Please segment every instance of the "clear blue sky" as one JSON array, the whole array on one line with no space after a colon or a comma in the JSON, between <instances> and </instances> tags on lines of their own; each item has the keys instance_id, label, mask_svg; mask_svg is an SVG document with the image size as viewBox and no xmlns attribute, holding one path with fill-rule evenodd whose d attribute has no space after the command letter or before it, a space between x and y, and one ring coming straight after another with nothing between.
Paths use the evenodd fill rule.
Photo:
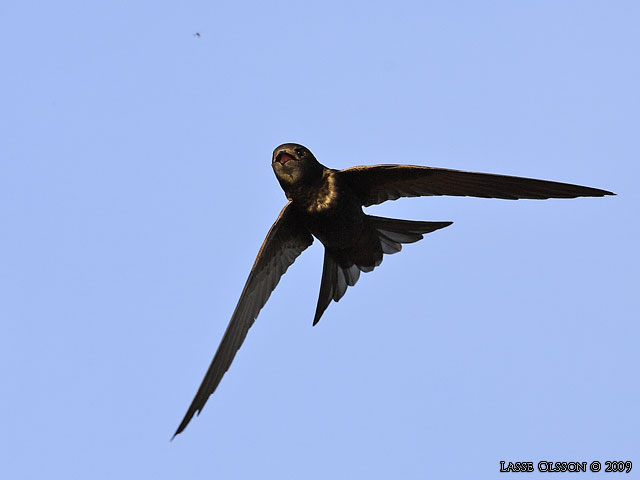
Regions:
<instances>
[{"instance_id":1,"label":"clear blue sky","mask_svg":"<svg viewBox=\"0 0 640 480\"><path fill-rule=\"evenodd\" d=\"M640 5L637 1L441 2L123 2L38 2L5 0L0 7L1 82L0 147L0 477L10 479L210 479L499 478L499 460L633 460L640 467L638 186L640 114ZM262 313L216 393L183 434L169 442L203 376L230 317L262 239L286 200L269 166L272 148L289 140L307 145L325 165L336 168L375 163L408 163L536 177L600 187L619 193L611 198L517 202L463 198L404 199L368 210L378 215L455 223L394 255L328 309L317 328L311 326L320 281L322 249L318 241L291 267Z\"/></svg>"}]
</instances>

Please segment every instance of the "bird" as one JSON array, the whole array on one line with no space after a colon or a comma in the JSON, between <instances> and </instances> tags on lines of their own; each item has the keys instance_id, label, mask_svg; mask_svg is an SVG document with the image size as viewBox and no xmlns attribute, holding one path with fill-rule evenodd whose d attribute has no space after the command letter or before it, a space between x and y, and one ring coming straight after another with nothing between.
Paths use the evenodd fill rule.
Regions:
<instances>
[{"instance_id":1,"label":"bird","mask_svg":"<svg viewBox=\"0 0 640 480\"><path fill-rule=\"evenodd\" d=\"M199 415L211 394L215 391L263 306L283 275L299 255L317 239L324 245L324 256L320 290L313 322L315 326L331 302L340 300L348 288L356 284L361 272L370 272L381 264L384 255L398 253L403 245L419 241L424 235L451 225L450 221L416 221L387 218L364 214L363 208L403 197L434 196L466 196L509 200L590 197L601 197L615 194L609 191L578 185L536 179L423 166L388 164L352 167L341 170L331 169L321 164L307 147L294 143L284 143L274 150L270 164L288 201L271 227L258 253L234 312L213 359L193 400L172 439L183 431L195 414Z\"/></svg>"}]
</instances>

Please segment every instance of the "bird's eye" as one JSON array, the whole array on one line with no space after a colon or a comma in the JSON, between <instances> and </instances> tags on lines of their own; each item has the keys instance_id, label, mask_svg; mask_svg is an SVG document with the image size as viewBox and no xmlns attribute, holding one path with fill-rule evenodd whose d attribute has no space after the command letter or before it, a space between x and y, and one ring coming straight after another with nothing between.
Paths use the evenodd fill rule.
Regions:
<instances>
[{"instance_id":1,"label":"bird's eye","mask_svg":"<svg viewBox=\"0 0 640 480\"><path fill-rule=\"evenodd\" d=\"M301 157L305 155L305 151L300 149L298 149L297 151L296 149L296 154Z\"/></svg>"}]
</instances>

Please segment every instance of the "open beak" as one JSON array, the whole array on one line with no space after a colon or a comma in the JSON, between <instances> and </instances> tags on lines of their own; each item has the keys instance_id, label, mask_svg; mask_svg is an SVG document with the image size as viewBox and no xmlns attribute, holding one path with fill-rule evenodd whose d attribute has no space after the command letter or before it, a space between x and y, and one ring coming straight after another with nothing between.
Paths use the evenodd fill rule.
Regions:
<instances>
[{"instance_id":1,"label":"open beak","mask_svg":"<svg viewBox=\"0 0 640 480\"><path fill-rule=\"evenodd\" d=\"M293 157L283 151L276 156L276 161L282 165L284 165L289 161L293 160Z\"/></svg>"}]
</instances>

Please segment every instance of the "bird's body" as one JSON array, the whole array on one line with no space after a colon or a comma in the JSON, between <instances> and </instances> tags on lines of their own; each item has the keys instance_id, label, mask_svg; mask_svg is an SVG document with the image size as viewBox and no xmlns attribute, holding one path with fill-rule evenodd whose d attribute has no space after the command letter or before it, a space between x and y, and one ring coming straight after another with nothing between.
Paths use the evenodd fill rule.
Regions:
<instances>
[{"instance_id":1,"label":"bird's body","mask_svg":"<svg viewBox=\"0 0 640 480\"><path fill-rule=\"evenodd\" d=\"M309 184L297 185L287 188L285 193L292 203L293 207L308 230L326 246L333 247L340 247L345 246L357 235L362 227L363 212L361 206L351 191L339 182L338 172L325 169L316 181Z\"/></svg>"},{"instance_id":2,"label":"bird's body","mask_svg":"<svg viewBox=\"0 0 640 480\"><path fill-rule=\"evenodd\" d=\"M379 165L338 170L330 169L319 163L308 149L301 145L290 143L275 148L272 159L274 172L289 201L270 230L259 252L225 334L201 385L175 435L183 430L195 413L199 413L227 370L255 319L281 277L301 252L317 238L326 248L319 296L313 323L317 323L332 300L337 301L345 294L347 287L355 285L361 272L370 272L382 262L383 255L399 252L403 243L412 243L422 239L424 234L449 226L452 222L409 221L372 216L362 212L364 207L403 197L438 195L471 196L487 198L520 199L573 198L583 196L614 195L608 191L576 185L527 178L406 165Z\"/></svg>"},{"instance_id":3,"label":"bird's body","mask_svg":"<svg viewBox=\"0 0 640 480\"><path fill-rule=\"evenodd\" d=\"M377 236L371 223L363 211L361 203L354 192L342 178L339 171L324 168L322 174L310 184L296 185L284 190L291 202L291 206L298 216L300 223L338 259L341 266L348 267L354 263L373 267L382 255Z\"/></svg>"}]
</instances>

